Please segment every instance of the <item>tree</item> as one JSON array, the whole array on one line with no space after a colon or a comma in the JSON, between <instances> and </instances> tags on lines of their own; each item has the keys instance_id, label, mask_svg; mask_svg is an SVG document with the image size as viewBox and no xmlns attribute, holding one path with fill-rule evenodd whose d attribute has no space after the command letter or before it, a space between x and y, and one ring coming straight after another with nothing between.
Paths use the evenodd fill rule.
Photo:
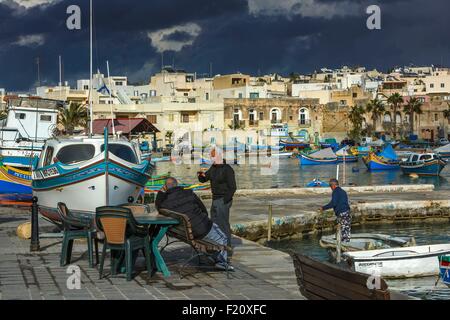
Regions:
<instances>
[{"instance_id":1,"label":"tree","mask_svg":"<svg viewBox=\"0 0 450 320\"><path fill-rule=\"evenodd\" d=\"M394 140L396 140L397 134L397 112L401 104L403 104L403 98L399 93L395 93L390 96L387 101L392 107L394 112L393 127L393 134Z\"/></svg>"},{"instance_id":2,"label":"tree","mask_svg":"<svg viewBox=\"0 0 450 320\"><path fill-rule=\"evenodd\" d=\"M385 108L383 102L377 98L376 98L368 102L366 107L366 111L367 113L371 113L371 118L373 122L372 127L375 132L376 130L376 123L379 118L385 113Z\"/></svg>"},{"instance_id":3,"label":"tree","mask_svg":"<svg viewBox=\"0 0 450 320\"><path fill-rule=\"evenodd\" d=\"M450 120L450 103L447 102L448 109L443 111L444 117L445 119Z\"/></svg>"},{"instance_id":4,"label":"tree","mask_svg":"<svg viewBox=\"0 0 450 320\"><path fill-rule=\"evenodd\" d=\"M349 133L350 138L354 140L359 140L360 136L361 136L363 123L364 119L365 110L363 106L359 105L352 108L353 109L349 112L348 117L352 125L352 129Z\"/></svg>"},{"instance_id":5,"label":"tree","mask_svg":"<svg viewBox=\"0 0 450 320\"><path fill-rule=\"evenodd\" d=\"M64 127L64 132L69 135L73 135L75 128L80 127L86 127L88 119L88 114L86 106L81 104L71 102L68 108L60 108L58 123Z\"/></svg>"},{"instance_id":6,"label":"tree","mask_svg":"<svg viewBox=\"0 0 450 320\"><path fill-rule=\"evenodd\" d=\"M422 103L418 98L414 97L410 97L410 98L407 104L403 106L403 111L408 114L409 114L410 129L410 133L414 135L414 118L415 114L419 114L419 115L423 113L422 108Z\"/></svg>"}]
</instances>

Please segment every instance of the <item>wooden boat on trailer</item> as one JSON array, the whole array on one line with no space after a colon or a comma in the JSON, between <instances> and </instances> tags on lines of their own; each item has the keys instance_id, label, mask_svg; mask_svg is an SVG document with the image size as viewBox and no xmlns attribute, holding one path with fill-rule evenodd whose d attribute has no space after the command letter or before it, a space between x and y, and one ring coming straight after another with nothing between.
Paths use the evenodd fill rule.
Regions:
<instances>
[{"instance_id":1,"label":"wooden boat on trailer","mask_svg":"<svg viewBox=\"0 0 450 320\"><path fill-rule=\"evenodd\" d=\"M383 278L373 279L367 275L353 271L344 265L336 265L325 262L321 262L306 256L291 252L290 254L293 260L298 285L300 292L306 299L313 300L412 300L413 298L389 289L387 284Z\"/></svg>"}]
</instances>

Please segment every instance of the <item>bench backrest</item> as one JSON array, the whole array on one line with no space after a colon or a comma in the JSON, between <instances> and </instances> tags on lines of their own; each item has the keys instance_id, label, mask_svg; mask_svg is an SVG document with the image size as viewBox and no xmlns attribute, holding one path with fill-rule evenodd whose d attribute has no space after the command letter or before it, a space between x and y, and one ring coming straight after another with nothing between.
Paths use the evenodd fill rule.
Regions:
<instances>
[{"instance_id":1,"label":"bench backrest","mask_svg":"<svg viewBox=\"0 0 450 320\"><path fill-rule=\"evenodd\" d=\"M169 229L168 234L182 239L190 242L194 241L194 236L192 230L192 226L190 221L187 215L180 213L164 209L160 209L159 214L175 219L180 222L179 224Z\"/></svg>"},{"instance_id":2,"label":"bench backrest","mask_svg":"<svg viewBox=\"0 0 450 320\"><path fill-rule=\"evenodd\" d=\"M306 298L313 300L390 300L390 294L386 282L381 278L379 282L379 289L368 289L368 282L369 276L339 267L330 263L322 262L317 261L306 256L300 255L292 252L291 256L293 259L295 270L300 291Z\"/></svg>"}]
</instances>

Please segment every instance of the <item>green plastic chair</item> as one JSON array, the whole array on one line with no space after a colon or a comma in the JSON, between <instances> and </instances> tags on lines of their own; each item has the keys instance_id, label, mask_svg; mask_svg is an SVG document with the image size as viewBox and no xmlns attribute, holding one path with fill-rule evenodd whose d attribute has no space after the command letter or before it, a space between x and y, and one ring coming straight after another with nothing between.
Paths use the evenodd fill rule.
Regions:
<instances>
[{"instance_id":1,"label":"green plastic chair","mask_svg":"<svg viewBox=\"0 0 450 320\"><path fill-rule=\"evenodd\" d=\"M73 215L64 203L58 203L57 207L59 216L63 226L63 235L62 250L60 258L60 266L62 267L71 263L73 244L74 240L81 239L86 239L88 247L89 265L90 269L94 267L93 250L93 242L95 247L96 260L96 264L98 264L98 244L97 233L93 224L93 219L89 219L86 217L80 217Z\"/></svg>"},{"instance_id":2,"label":"green plastic chair","mask_svg":"<svg viewBox=\"0 0 450 320\"><path fill-rule=\"evenodd\" d=\"M96 209L96 222L98 229L105 234L105 239L100 262L99 275L102 280L104 263L107 249L111 250L111 275L115 276L119 267L120 258L119 253L125 253L125 265L127 281L131 281L134 268L135 255L139 250L143 251L145 257L147 270L150 275L152 274L151 256L151 245L150 241L149 228L138 223L133 216L130 209L122 207L101 207Z\"/></svg>"}]
</instances>

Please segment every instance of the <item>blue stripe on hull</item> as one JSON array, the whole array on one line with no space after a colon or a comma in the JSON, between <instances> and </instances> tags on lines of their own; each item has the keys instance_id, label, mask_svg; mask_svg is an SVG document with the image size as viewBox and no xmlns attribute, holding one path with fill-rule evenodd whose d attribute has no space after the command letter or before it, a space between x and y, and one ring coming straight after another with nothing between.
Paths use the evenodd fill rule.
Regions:
<instances>
[{"instance_id":1,"label":"blue stripe on hull","mask_svg":"<svg viewBox=\"0 0 450 320\"><path fill-rule=\"evenodd\" d=\"M0 180L0 194L22 194L31 195L32 191L31 186L24 185L6 181Z\"/></svg>"}]
</instances>

